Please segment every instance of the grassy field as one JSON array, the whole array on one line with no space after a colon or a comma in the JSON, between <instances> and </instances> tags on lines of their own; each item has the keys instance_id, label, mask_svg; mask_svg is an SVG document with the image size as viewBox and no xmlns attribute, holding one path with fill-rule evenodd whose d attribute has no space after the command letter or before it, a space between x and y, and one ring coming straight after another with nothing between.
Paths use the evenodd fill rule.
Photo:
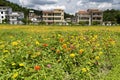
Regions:
<instances>
[{"instance_id":1,"label":"grassy field","mask_svg":"<svg viewBox=\"0 0 120 80\"><path fill-rule=\"evenodd\" d=\"M84 27L76 26L32 26L9 25L0 25L0 80L118 80L120 79L119 74L120 76L120 26L110 26L112 27L104 26L82 26Z\"/></svg>"}]
</instances>

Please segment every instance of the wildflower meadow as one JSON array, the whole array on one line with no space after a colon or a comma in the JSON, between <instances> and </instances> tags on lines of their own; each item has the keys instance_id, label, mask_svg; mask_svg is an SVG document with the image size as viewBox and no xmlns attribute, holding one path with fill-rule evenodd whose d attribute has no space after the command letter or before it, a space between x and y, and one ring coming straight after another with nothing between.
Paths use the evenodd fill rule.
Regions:
<instances>
[{"instance_id":1,"label":"wildflower meadow","mask_svg":"<svg viewBox=\"0 0 120 80\"><path fill-rule=\"evenodd\" d=\"M115 74L117 75L119 72L117 73L120 62L119 59L120 59L119 55L120 49L119 51L120 43L120 27L100 27L96 26L90 27L71 27L67 26L63 27L59 26L39 26L19 26L0 25L0 80L98 80L102 79L111 80L112 78L117 80L117 77L112 76Z\"/></svg>"}]
</instances>

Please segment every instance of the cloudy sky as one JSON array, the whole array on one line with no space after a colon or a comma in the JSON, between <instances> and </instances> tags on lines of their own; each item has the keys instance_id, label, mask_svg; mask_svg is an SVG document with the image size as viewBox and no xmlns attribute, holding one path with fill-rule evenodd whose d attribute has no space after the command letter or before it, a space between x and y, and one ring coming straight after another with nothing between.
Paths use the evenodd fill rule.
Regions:
<instances>
[{"instance_id":1,"label":"cloudy sky","mask_svg":"<svg viewBox=\"0 0 120 80\"><path fill-rule=\"evenodd\" d=\"M65 10L65 12L72 13L74 13L78 11L79 10L87 10L89 8L96 8L104 10L105 9L120 9L120 0L8 0L15 3L16 3L25 7L33 8L34 9L45 10L57 8L61 8Z\"/></svg>"}]
</instances>

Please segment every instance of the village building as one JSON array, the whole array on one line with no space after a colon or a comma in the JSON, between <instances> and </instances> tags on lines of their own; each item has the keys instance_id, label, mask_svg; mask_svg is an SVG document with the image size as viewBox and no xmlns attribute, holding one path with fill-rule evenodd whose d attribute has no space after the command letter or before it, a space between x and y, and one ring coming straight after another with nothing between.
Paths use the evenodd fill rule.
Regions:
<instances>
[{"instance_id":1,"label":"village building","mask_svg":"<svg viewBox=\"0 0 120 80\"><path fill-rule=\"evenodd\" d=\"M64 22L64 10L60 9L56 9L48 11L43 11L43 16L42 17L44 22L46 22L48 24L63 24Z\"/></svg>"},{"instance_id":2,"label":"village building","mask_svg":"<svg viewBox=\"0 0 120 80\"><path fill-rule=\"evenodd\" d=\"M86 11L79 11L76 13L75 14L77 24L78 23L82 23L90 25L98 24L102 24L103 20L103 12L97 9L89 9Z\"/></svg>"}]
</instances>

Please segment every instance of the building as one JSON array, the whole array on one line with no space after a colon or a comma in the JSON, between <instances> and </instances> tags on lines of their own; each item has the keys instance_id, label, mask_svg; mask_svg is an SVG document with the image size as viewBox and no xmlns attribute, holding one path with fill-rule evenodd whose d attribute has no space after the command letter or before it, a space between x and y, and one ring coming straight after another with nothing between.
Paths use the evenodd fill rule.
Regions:
<instances>
[{"instance_id":1,"label":"building","mask_svg":"<svg viewBox=\"0 0 120 80\"><path fill-rule=\"evenodd\" d=\"M0 6L0 23L7 23L5 22L12 24L22 24L22 20L24 17L24 13L20 12L12 12L12 8L4 6Z\"/></svg>"},{"instance_id":2,"label":"building","mask_svg":"<svg viewBox=\"0 0 120 80\"><path fill-rule=\"evenodd\" d=\"M89 9L86 11L80 11L75 14L76 20L77 23L86 24L92 25L97 24L102 24L103 20L103 12L97 9Z\"/></svg>"},{"instance_id":3,"label":"building","mask_svg":"<svg viewBox=\"0 0 120 80\"><path fill-rule=\"evenodd\" d=\"M90 25L93 24L93 25L99 23L97 24L102 24L103 20L103 12L98 9L88 9L87 12L89 12L90 16Z\"/></svg>"},{"instance_id":4,"label":"building","mask_svg":"<svg viewBox=\"0 0 120 80\"><path fill-rule=\"evenodd\" d=\"M31 10L30 9L28 18L33 24L37 24L41 22L42 20L42 18L39 14L39 16L35 14L33 10Z\"/></svg>"},{"instance_id":5,"label":"building","mask_svg":"<svg viewBox=\"0 0 120 80\"><path fill-rule=\"evenodd\" d=\"M12 24L23 24L22 19L24 19L24 13L20 12L11 12L13 13L9 14L9 23Z\"/></svg>"},{"instance_id":6,"label":"building","mask_svg":"<svg viewBox=\"0 0 120 80\"><path fill-rule=\"evenodd\" d=\"M12 13L12 8L3 6L0 6L0 23L3 23L3 20L6 20L4 19L8 20L8 15Z\"/></svg>"},{"instance_id":7,"label":"building","mask_svg":"<svg viewBox=\"0 0 120 80\"><path fill-rule=\"evenodd\" d=\"M77 23L81 23L86 22L84 23L88 24L90 20L90 14L86 11L80 11L75 14L75 15Z\"/></svg>"},{"instance_id":8,"label":"building","mask_svg":"<svg viewBox=\"0 0 120 80\"><path fill-rule=\"evenodd\" d=\"M62 24L64 21L64 10L60 9L53 9L55 10L47 11L43 11L43 16L42 17L44 22L46 22L48 24Z\"/></svg>"}]
</instances>

